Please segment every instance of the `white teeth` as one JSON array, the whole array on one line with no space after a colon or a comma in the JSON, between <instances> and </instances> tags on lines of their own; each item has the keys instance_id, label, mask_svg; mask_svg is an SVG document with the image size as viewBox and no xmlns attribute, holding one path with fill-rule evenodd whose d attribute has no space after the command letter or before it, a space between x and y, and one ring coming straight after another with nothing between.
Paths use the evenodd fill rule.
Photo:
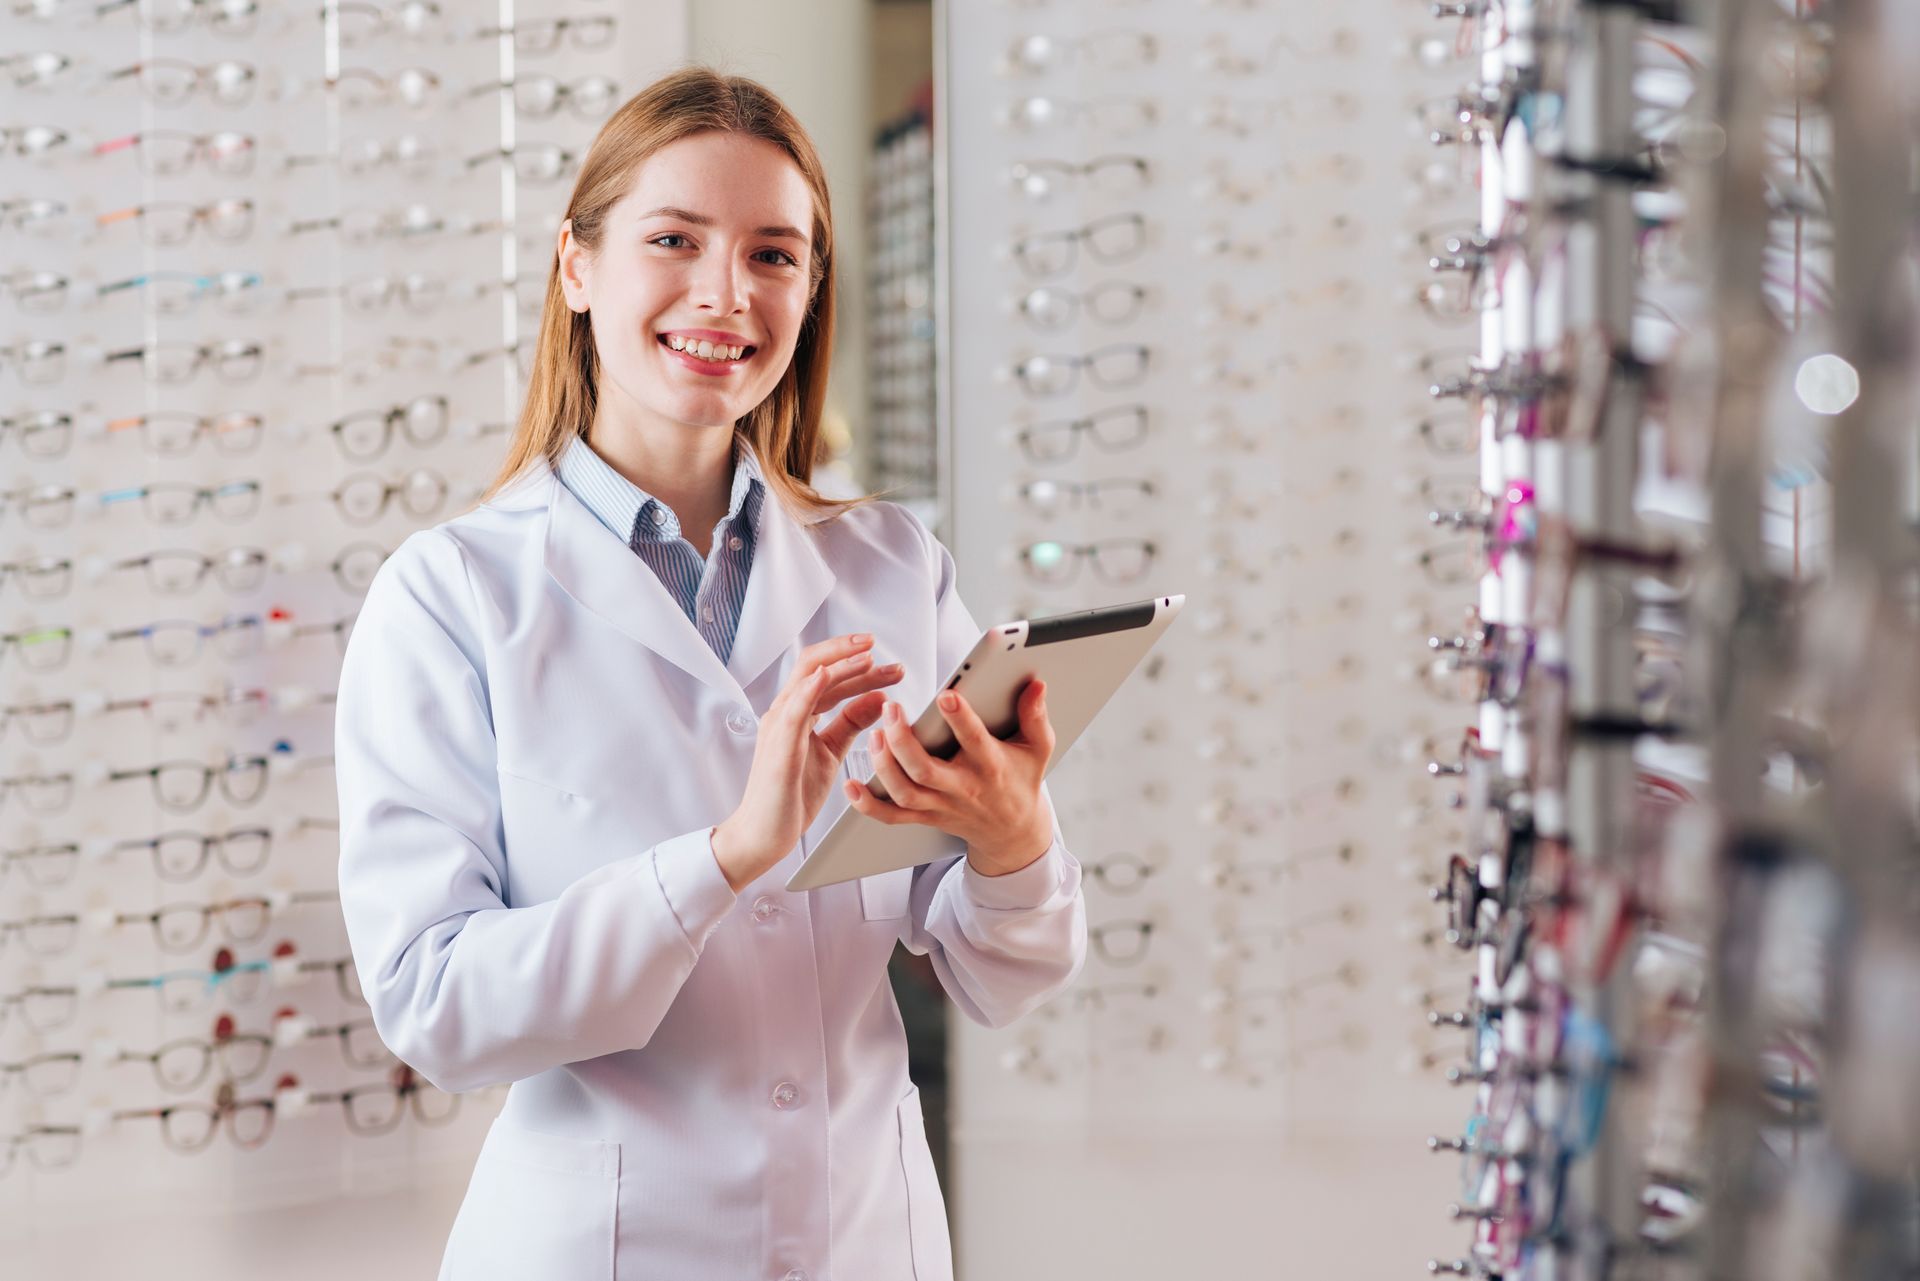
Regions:
<instances>
[{"instance_id":1,"label":"white teeth","mask_svg":"<svg viewBox=\"0 0 1920 1281\"><path fill-rule=\"evenodd\" d=\"M735 361L743 358L746 348L742 346L718 345L706 340L697 340L676 335L665 335L665 341L670 348L702 359L716 362Z\"/></svg>"}]
</instances>

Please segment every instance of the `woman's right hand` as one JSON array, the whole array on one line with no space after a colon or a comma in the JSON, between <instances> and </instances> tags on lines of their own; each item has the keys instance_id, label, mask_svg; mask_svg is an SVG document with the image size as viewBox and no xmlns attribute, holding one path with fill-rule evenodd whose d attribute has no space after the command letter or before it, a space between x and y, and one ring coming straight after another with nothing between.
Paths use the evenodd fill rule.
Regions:
<instances>
[{"instance_id":1,"label":"woman's right hand","mask_svg":"<svg viewBox=\"0 0 1920 1281\"><path fill-rule=\"evenodd\" d=\"M872 666L872 635L862 633L834 637L802 649L786 683L761 719L749 778L739 807L711 832L711 849L735 894L781 861L813 821L838 778L841 763L855 736L878 721L886 700L884 689L902 679L902 664ZM850 700L824 729L814 731L815 719L844 700Z\"/></svg>"}]
</instances>

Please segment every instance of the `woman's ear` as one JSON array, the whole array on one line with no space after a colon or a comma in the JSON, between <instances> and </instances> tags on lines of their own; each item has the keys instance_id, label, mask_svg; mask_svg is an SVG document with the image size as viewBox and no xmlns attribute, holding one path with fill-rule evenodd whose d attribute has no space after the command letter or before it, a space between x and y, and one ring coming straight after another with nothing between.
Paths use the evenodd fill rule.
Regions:
<instances>
[{"instance_id":1,"label":"woman's ear","mask_svg":"<svg viewBox=\"0 0 1920 1281\"><path fill-rule=\"evenodd\" d=\"M589 310L588 279L587 274L590 267L590 255L573 237L570 219L562 223L557 240L557 257L560 282L567 305L574 313L585 313Z\"/></svg>"}]
</instances>

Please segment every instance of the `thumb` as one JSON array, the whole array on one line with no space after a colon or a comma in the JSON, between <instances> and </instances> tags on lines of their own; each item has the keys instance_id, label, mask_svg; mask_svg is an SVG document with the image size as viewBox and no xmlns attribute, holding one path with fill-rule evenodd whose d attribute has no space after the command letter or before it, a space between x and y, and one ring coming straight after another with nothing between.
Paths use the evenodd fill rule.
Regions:
<instances>
[{"instance_id":1,"label":"thumb","mask_svg":"<svg viewBox=\"0 0 1920 1281\"><path fill-rule=\"evenodd\" d=\"M873 690L847 701L837 716L817 736L828 749L836 761L843 759L857 735L878 722L886 701L885 690Z\"/></svg>"},{"instance_id":2,"label":"thumb","mask_svg":"<svg viewBox=\"0 0 1920 1281\"><path fill-rule=\"evenodd\" d=\"M1022 690L1017 705L1019 724L1018 740L1027 745L1051 752L1053 736L1046 714L1046 683L1035 676Z\"/></svg>"}]
</instances>

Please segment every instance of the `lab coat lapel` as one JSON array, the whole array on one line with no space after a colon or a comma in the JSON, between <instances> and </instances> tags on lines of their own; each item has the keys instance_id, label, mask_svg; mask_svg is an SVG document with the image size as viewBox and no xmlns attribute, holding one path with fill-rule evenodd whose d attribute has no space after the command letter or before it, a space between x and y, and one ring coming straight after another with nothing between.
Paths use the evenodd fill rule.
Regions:
<instances>
[{"instance_id":1,"label":"lab coat lapel","mask_svg":"<svg viewBox=\"0 0 1920 1281\"><path fill-rule=\"evenodd\" d=\"M792 517L769 488L762 496L760 524L738 630L727 669L743 690L799 640L802 630L817 613L837 580L819 548L818 531Z\"/></svg>"},{"instance_id":2,"label":"lab coat lapel","mask_svg":"<svg viewBox=\"0 0 1920 1281\"><path fill-rule=\"evenodd\" d=\"M744 700L743 690L678 605L655 573L608 529L553 475L551 483L544 554L548 571L574 601L695 678L734 699ZM748 605L753 604L752 585L761 575L757 562L750 575Z\"/></svg>"}]
</instances>

